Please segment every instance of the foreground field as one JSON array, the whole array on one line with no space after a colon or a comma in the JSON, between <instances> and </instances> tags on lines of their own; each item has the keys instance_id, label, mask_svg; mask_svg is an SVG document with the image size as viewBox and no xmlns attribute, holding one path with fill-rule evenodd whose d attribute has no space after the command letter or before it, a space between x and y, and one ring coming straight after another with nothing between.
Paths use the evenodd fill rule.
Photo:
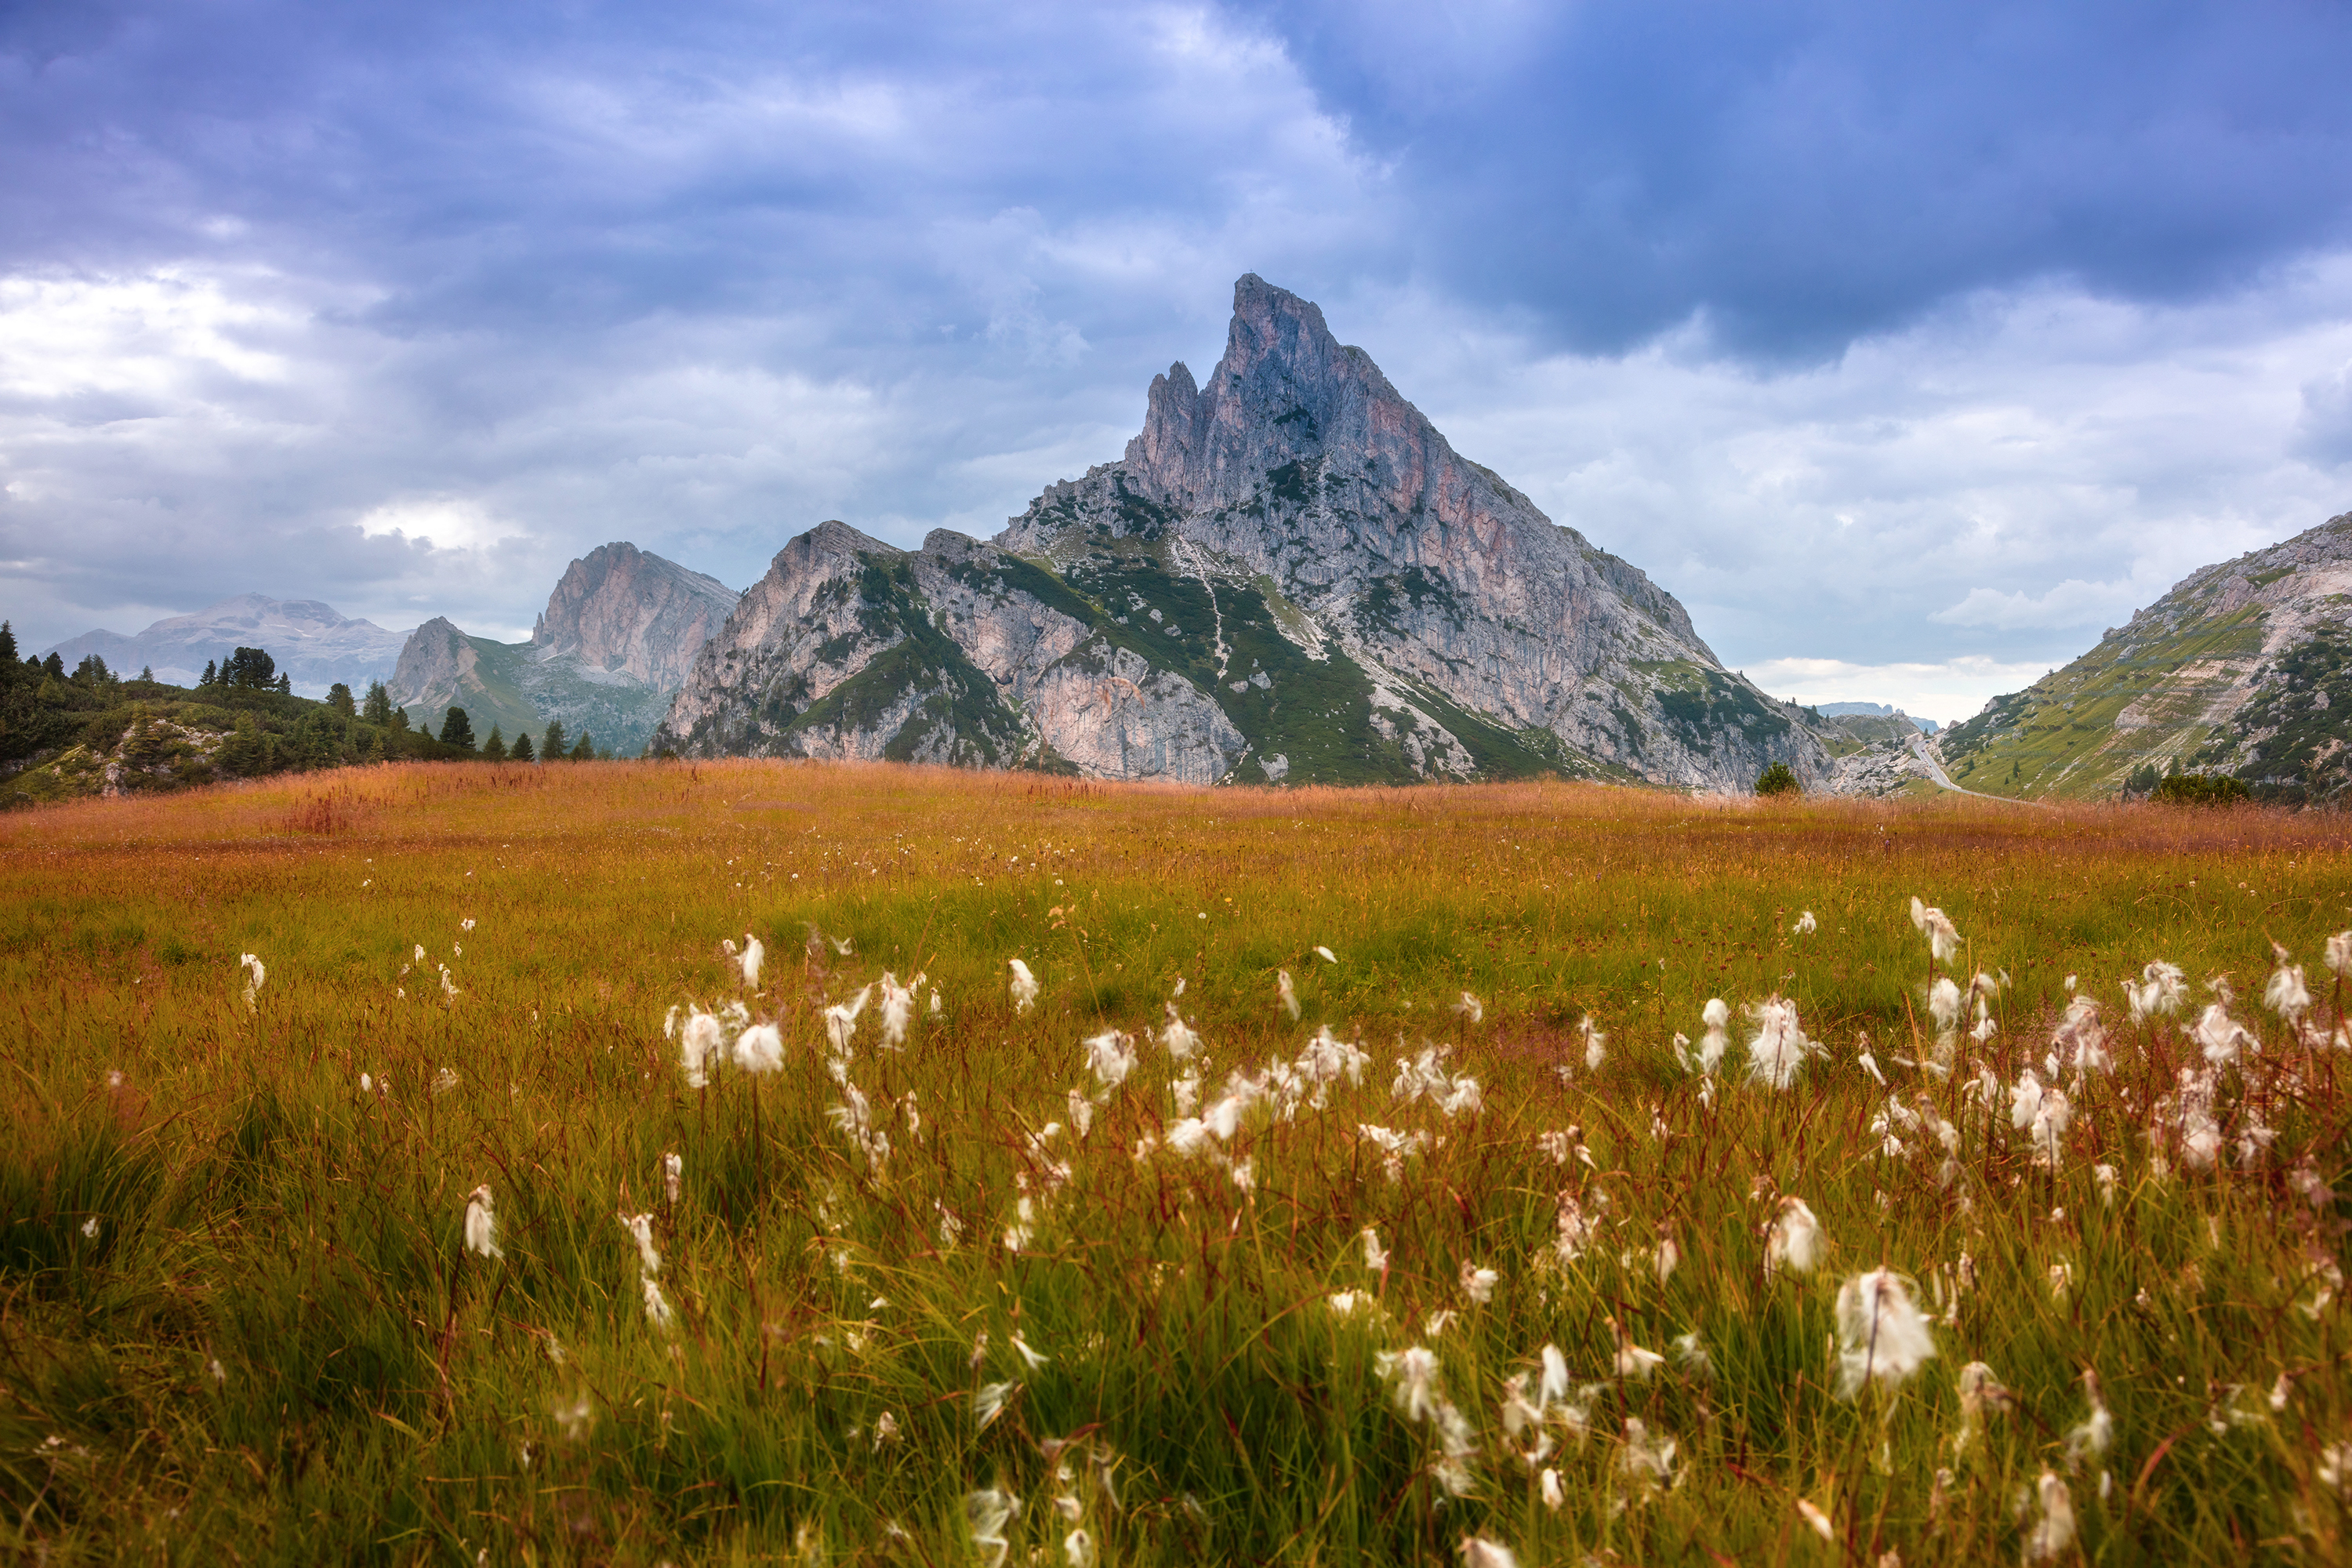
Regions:
<instances>
[{"instance_id":1,"label":"foreground field","mask_svg":"<svg viewBox=\"0 0 2352 1568\"><path fill-rule=\"evenodd\" d=\"M2343 1283L2347 1069L2324 943L2352 921L2342 819L2137 808L1717 802L1568 785L1213 795L880 768L742 764L375 768L163 800L87 803L0 820L8 1146L0 1159L0 1541L41 1562L1362 1562L2145 1563L2342 1560L2352 1458ZM2266 1008L2278 942L2316 1000ZM1912 898L1946 910L1962 944L1937 963ZM1709 1076L1704 1007L1727 1001L1728 1048ZM723 946L764 943L759 985ZM1930 1069L1952 1002L1949 1076Z\"/></svg>"}]
</instances>

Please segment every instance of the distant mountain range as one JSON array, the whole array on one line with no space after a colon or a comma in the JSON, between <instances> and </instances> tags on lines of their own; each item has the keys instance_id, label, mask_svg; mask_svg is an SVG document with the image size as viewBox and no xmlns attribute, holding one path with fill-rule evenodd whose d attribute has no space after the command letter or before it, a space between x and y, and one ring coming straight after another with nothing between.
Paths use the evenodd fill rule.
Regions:
<instances>
[{"instance_id":1,"label":"distant mountain range","mask_svg":"<svg viewBox=\"0 0 2352 1568\"><path fill-rule=\"evenodd\" d=\"M1814 784L1828 779L1832 758L1800 708L1772 700L1716 659L1679 604L1636 568L1551 521L1502 478L1459 455L1360 349L1339 344L1314 304L1248 275L1238 281L1224 357L1201 384L1181 362L1150 384L1144 427L1120 459L1050 487L992 542L939 530L910 552L831 521L789 542L701 654L653 744L685 754L877 757L1192 782L1360 783L1549 774L1744 790L1774 761Z\"/></svg>"},{"instance_id":2,"label":"distant mountain range","mask_svg":"<svg viewBox=\"0 0 2352 1568\"><path fill-rule=\"evenodd\" d=\"M509 740L528 730L537 741L552 719L575 741L584 732L619 756L636 755L672 703L697 653L719 626L740 595L720 582L624 542L612 542L571 563L552 593L529 642L511 645L466 633L444 617L428 622L406 638L386 689L415 724L438 729L449 706L463 707L475 735L485 740L496 724Z\"/></svg>"},{"instance_id":3,"label":"distant mountain range","mask_svg":"<svg viewBox=\"0 0 2352 1568\"><path fill-rule=\"evenodd\" d=\"M2274 546L2199 570L2076 660L2021 691L2001 697L1941 736L1937 749L1958 784L1984 794L2096 799L2147 786L2173 771L2228 773L2247 784L2259 799L2342 800L2352 785L2352 513L2346 513Z\"/></svg>"},{"instance_id":4,"label":"distant mountain range","mask_svg":"<svg viewBox=\"0 0 2352 1568\"><path fill-rule=\"evenodd\" d=\"M318 698L339 681L362 692L369 682L390 675L409 633L386 630L367 620L345 618L326 604L306 600L288 601L247 594L217 602L194 613L159 620L134 636L96 629L44 651L58 653L69 671L93 653L119 674L133 675L151 666L157 679L179 685L194 684L208 663L220 663L237 647L266 647L299 693Z\"/></svg>"}]
</instances>

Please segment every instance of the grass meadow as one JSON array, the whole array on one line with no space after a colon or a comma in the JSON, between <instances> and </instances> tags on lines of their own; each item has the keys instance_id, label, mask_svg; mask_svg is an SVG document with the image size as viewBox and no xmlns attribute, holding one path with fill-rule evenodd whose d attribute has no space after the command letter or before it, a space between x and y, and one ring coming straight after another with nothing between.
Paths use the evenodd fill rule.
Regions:
<instances>
[{"instance_id":1,"label":"grass meadow","mask_svg":"<svg viewBox=\"0 0 2352 1568\"><path fill-rule=\"evenodd\" d=\"M77 803L0 818L0 1542L27 1563L1813 1563L2344 1562L2352 1468L2344 1255L2347 1076L2325 941L2352 924L2345 818L2235 810L1706 799L1571 784L1213 793L898 768L753 763L352 769L168 798ZM1748 1040L1790 1026L1815 1043L1786 1089L1750 1080ZM1930 981L1984 973L1939 1077ZM2160 959L2185 971L2184 996L2135 1022L2122 986ZM2308 978L2298 1024L2264 1005L2277 942ZM1727 1003L1728 1049L1712 1075L1693 1070L1710 997ZM884 973L914 987L901 1048L885 1047ZM1963 945L1937 963L1911 899L1946 910ZM2050 1071L2073 977L2099 1005L2100 1047L2077 1013ZM721 1053L693 1088L681 1052L715 1037ZM764 944L757 987L722 942ZM2021 1074L2066 1098L2029 1115ZM1016 1007L1009 959L1038 987Z\"/></svg>"}]
</instances>

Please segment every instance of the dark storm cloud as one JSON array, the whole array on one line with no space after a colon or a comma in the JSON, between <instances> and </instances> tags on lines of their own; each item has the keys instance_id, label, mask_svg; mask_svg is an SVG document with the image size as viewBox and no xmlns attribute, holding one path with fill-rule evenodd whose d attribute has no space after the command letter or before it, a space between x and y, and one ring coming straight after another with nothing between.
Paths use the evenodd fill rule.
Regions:
<instances>
[{"instance_id":1,"label":"dark storm cloud","mask_svg":"<svg viewBox=\"0 0 2352 1568\"><path fill-rule=\"evenodd\" d=\"M1363 145L1396 160L1400 184L1425 212L1420 257L1466 296L1517 302L1577 348L1618 350L1701 312L1730 346L1768 355L1833 353L1854 337L1898 325L1952 295L2062 275L2095 292L2174 302L2243 283L2282 259L2343 243L2352 220L2352 99L2340 89L2352 52L2352 8L2310 4L1888 4L1666 0L1550 6L1301 4L1272 8L1303 68Z\"/></svg>"}]
</instances>

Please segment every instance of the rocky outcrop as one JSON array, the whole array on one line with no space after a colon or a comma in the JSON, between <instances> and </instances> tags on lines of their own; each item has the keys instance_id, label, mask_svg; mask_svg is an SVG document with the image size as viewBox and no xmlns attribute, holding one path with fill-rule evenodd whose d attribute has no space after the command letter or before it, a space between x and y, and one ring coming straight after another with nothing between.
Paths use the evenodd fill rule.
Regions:
<instances>
[{"instance_id":1,"label":"rocky outcrop","mask_svg":"<svg viewBox=\"0 0 2352 1568\"><path fill-rule=\"evenodd\" d=\"M717 580L623 542L604 544L572 563L557 584L530 641L542 659L572 658L583 668L625 677L642 686L671 693L683 687L696 654L732 610L740 595Z\"/></svg>"},{"instance_id":2,"label":"rocky outcrop","mask_svg":"<svg viewBox=\"0 0 2352 1568\"><path fill-rule=\"evenodd\" d=\"M2146 792L2163 774L2177 771L2229 773L2249 784L2256 797L2289 802L2338 800L2352 793L2352 514L2347 512L2274 546L2200 569L2120 627L2107 629L2096 647L2024 690L1993 699L1977 716L1941 733L1935 747L1956 782L1972 790L2010 795L2092 798Z\"/></svg>"},{"instance_id":3,"label":"rocky outcrop","mask_svg":"<svg viewBox=\"0 0 2352 1568\"><path fill-rule=\"evenodd\" d=\"M415 722L437 731L450 706L463 707L477 738L487 737L495 723L509 739L526 731L538 739L550 721L560 721L572 740L589 734L599 748L622 755L637 755L673 700L698 651L739 597L718 582L626 543L613 543L573 562L561 579L529 643L507 644L466 633L444 617L420 626L404 645L386 689Z\"/></svg>"},{"instance_id":4,"label":"rocky outcrop","mask_svg":"<svg viewBox=\"0 0 2352 1568\"><path fill-rule=\"evenodd\" d=\"M344 617L328 605L314 601L281 601L254 594L222 600L193 614L159 620L134 637L100 629L55 647L69 670L89 654L97 654L118 675L131 675L151 667L159 681L193 685L207 663L220 664L238 647L263 647L300 693L320 697L339 681L359 690L393 669L408 634L386 630L366 620Z\"/></svg>"},{"instance_id":5,"label":"rocky outcrop","mask_svg":"<svg viewBox=\"0 0 2352 1568\"><path fill-rule=\"evenodd\" d=\"M1121 459L1049 488L991 543L939 531L909 553L830 522L789 544L702 653L654 744L689 754L919 755L981 765L1036 765L1116 778L1348 783L1551 773L1742 790L1772 761L1786 762L1810 784L1827 778L1828 753L1794 709L1722 668L1670 594L1543 513L1496 475L1460 456L1360 350L1338 343L1316 306L1252 276L1239 280L1225 355L1202 384L1180 363L1150 384L1144 426Z\"/></svg>"}]
</instances>

